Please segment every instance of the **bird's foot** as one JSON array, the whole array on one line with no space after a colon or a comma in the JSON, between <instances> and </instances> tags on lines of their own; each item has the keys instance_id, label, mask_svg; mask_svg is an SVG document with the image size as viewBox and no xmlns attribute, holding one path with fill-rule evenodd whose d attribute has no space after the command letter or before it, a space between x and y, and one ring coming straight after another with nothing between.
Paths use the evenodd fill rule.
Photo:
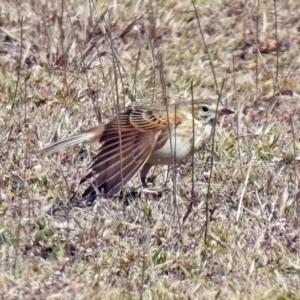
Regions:
<instances>
[{"instance_id":1,"label":"bird's foot","mask_svg":"<svg viewBox=\"0 0 300 300\"><path fill-rule=\"evenodd\" d=\"M155 188L143 187L143 192L148 200L157 200L157 199L162 197L163 193L165 190L165 188L164 187L158 188L157 187Z\"/></svg>"}]
</instances>

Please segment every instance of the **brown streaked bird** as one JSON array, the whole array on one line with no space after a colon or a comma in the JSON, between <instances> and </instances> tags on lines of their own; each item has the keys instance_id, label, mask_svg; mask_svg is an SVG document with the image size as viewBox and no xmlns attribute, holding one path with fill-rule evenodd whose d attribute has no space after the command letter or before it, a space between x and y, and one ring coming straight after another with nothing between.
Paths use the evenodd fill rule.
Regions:
<instances>
[{"instance_id":1,"label":"brown streaked bird","mask_svg":"<svg viewBox=\"0 0 300 300\"><path fill-rule=\"evenodd\" d=\"M121 113L106 124L82 132L66 138L53 144L42 150L42 153L49 154L63 148L84 142L100 142L100 148L90 165L88 174L81 180L80 184L93 177L92 182L81 196L84 198L95 197L98 192L103 195L111 197L118 193L135 174L140 170L140 175L143 186L146 187L146 176L151 167L157 165L170 165L178 163L199 150L209 140L216 121L216 116L220 116L233 113L233 111L220 106L216 113L217 105L208 101L194 101L193 105L189 102L164 106L138 107L129 109Z\"/></svg>"}]
</instances>

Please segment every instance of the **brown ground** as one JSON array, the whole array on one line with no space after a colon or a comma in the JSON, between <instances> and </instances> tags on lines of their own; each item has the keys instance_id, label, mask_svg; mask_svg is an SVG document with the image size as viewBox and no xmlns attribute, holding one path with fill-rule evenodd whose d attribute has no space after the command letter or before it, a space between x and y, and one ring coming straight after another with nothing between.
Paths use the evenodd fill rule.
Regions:
<instances>
[{"instance_id":1,"label":"brown ground","mask_svg":"<svg viewBox=\"0 0 300 300\"><path fill-rule=\"evenodd\" d=\"M276 15L273 1L254 1L198 0L195 4L203 34L203 40L192 3L188 1L113 1L85 2L80 0L60 1L0 1L0 216L0 294L3 299L300 299L299 222L300 139L299 55L300 37L299 1L276 1ZM101 201L92 208L69 207L68 199L73 191L80 191L78 183L96 146L76 147L44 158L37 152L54 140L107 121L118 108L138 104L162 103L165 97L170 103L191 98L192 83L194 98L216 97L224 80L224 86L220 96L238 111L236 117L227 118L218 126L213 153L209 144L205 151L195 155L195 173L191 173L191 159L177 169L176 182L165 168L157 169L156 185L161 186L168 178L167 187L176 192L167 191L158 199L148 199L142 194L126 201ZM128 189L135 188L139 191L140 183L137 176L128 184ZM213 154L214 162L209 193L210 158ZM215 83L209 55L212 61L218 87ZM195 186L195 197L191 197L192 181Z\"/></svg>"}]
</instances>

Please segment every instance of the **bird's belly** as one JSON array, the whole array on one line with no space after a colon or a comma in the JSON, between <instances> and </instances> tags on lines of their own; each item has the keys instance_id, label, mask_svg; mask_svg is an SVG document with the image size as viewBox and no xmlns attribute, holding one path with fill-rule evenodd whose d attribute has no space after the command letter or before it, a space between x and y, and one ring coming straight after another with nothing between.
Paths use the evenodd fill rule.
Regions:
<instances>
[{"instance_id":1,"label":"bird's belly","mask_svg":"<svg viewBox=\"0 0 300 300\"><path fill-rule=\"evenodd\" d=\"M167 141L163 147L153 152L149 159L148 158L148 162L154 165L156 164L163 165L170 165L174 163L179 163L186 158L191 155L192 155L193 151L192 147L193 145L192 139L187 137L182 138L184 137L178 138L177 136L176 141L176 143L174 137L172 140L172 147L170 140ZM196 152L198 147L195 147ZM174 156L174 160L173 162L173 158Z\"/></svg>"},{"instance_id":2,"label":"bird's belly","mask_svg":"<svg viewBox=\"0 0 300 300\"><path fill-rule=\"evenodd\" d=\"M159 149L152 153L152 154L148 161L154 164L169 165L173 163L173 158L174 156L174 161L175 163L179 163L184 159L189 156L192 152L192 146L191 139L189 138L180 138L179 140L177 136L176 142L175 144L175 139L172 140L172 147L170 140L167 141L163 147Z\"/></svg>"}]
</instances>

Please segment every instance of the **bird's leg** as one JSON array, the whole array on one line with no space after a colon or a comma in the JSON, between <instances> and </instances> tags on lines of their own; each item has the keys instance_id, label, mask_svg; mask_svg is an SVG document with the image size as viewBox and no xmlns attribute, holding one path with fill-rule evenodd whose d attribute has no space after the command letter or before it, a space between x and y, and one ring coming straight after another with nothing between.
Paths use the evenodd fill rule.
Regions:
<instances>
[{"instance_id":1,"label":"bird's leg","mask_svg":"<svg viewBox=\"0 0 300 300\"><path fill-rule=\"evenodd\" d=\"M143 189L147 198L153 200L158 196L159 198L162 194L162 189L152 188L148 188L148 186L146 180L147 175L152 166L153 165L149 164L146 163L142 168L140 172L141 181L143 186Z\"/></svg>"},{"instance_id":2,"label":"bird's leg","mask_svg":"<svg viewBox=\"0 0 300 300\"><path fill-rule=\"evenodd\" d=\"M145 163L140 172L140 176L143 187L148 187L147 183L146 182L146 178L148 173L152 166L153 165L149 164Z\"/></svg>"}]
</instances>

